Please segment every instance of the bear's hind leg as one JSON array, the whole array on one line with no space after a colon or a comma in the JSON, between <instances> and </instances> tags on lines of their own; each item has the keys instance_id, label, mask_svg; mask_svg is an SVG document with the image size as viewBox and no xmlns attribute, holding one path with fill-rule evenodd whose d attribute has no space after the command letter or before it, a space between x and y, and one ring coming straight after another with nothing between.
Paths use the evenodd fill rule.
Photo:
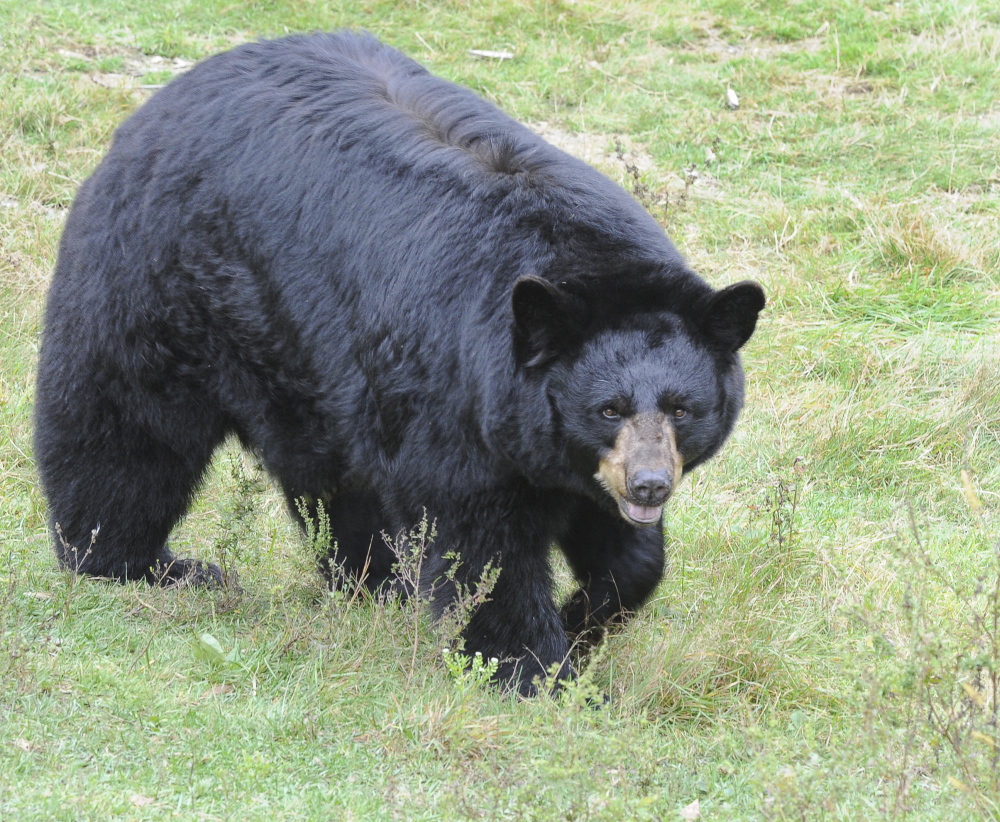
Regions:
<instances>
[{"instance_id":1,"label":"bear's hind leg","mask_svg":"<svg viewBox=\"0 0 1000 822\"><path fill-rule=\"evenodd\" d=\"M157 426L110 404L85 404L72 408L56 408L44 391L39 394L36 422L36 460L48 497L57 555L62 565L75 572L122 581L140 579L167 585L184 580L208 585L222 582L218 567L190 559L176 559L165 545L171 530L186 510L213 452L225 435L224 426L178 412L176 416L161 408Z\"/></svg>"},{"instance_id":2,"label":"bear's hind leg","mask_svg":"<svg viewBox=\"0 0 1000 822\"><path fill-rule=\"evenodd\" d=\"M378 499L371 493L358 490L323 496L322 505L329 524L329 545L316 545L321 571L334 588L338 588L346 582L360 582L372 593L381 593L396 590L405 593L398 585L393 568L398 559L381 535L387 524ZM314 533L320 533L323 526L318 513L319 504L304 494L297 499L305 500L305 510L313 525ZM288 501L301 519L301 513L293 496Z\"/></svg>"}]
</instances>

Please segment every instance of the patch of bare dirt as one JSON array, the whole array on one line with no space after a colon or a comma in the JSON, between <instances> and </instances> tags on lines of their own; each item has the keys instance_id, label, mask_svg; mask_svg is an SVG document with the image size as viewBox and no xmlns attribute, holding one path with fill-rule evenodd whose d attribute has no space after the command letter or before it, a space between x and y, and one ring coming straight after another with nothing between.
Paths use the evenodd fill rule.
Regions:
<instances>
[{"instance_id":1,"label":"patch of bare dirt","mask_svg":"<svg viewBox=\"0 0 1000 822\"><path fill-rule=\"evenodd\" d=\"M746 56L764 58L770 58L780 54L797 53L815 53L821 50L825 43L824 28L813 37L789 42L780 42L758 38L747 38L733 42L726 40L718 29L707 26L704 30L706 38L689 46L688 50L715 54L721 62Z\"/></svg>"},{"instance_id":2,"label":"patch of bare dirt","mask_svg":"<svg viewBox=\"0 0 1000 822\"><path fill-rule=\"evenodd\" d=\"M979 124L988 128L994 128L1000 130L1000 106L988 112L979 115L976 119Z\"/></svg>"},{"instance_id":3,"label":"patch of bare dirt","mask_svg":"<svg viewBox=\"0 0 1000 822\"><path fill-rule=\"evenodd\" d=\"M623 165L618 157L615 145L617 141L623 148L629 160L642 172L647 172L654 168L655 164L648 152L637 146L629 138L599 133L571 132L545 122L526 123L528 128L559 149L601 170L617 179L624 170Z\"/></svg>"},{"instance_id":4,"label":"patch of bare dirt","mask_svg":"<svg viewBox=\"0 0 1000 822\"><path fill-rule=\"evenodd\" d=\"M88 61L103 59L109 57L122 57L124 62L124 70L120 72L90 72L86 75L95 83L103 87L130 90L154 90L160 87L163 83L146 84L141 81L148 73L168 71L175 76L194 66L194 61L178 58L168 58L157 55L148 55L139 51L119 48L101 49L91 46L84 46L79 50L59 49L58 53L63 57Z\"/></svg>"},{"instance_id":5,"label":"patch of bare dirt","mask_svg":"<svg viewBox=\"0 0 1000 822\"><path fill-rule=\"evenodd\" d=\"M630 191L651 211L656 212L682 202L689 197L712 199L722 196L722 185L709 170L711 162L708 158L710 151L706 150L706 163L702 166L686 168L674 173L661 170L644 147L625 136L583 132L571 132L545 122L527 123L531 130L556 147L598 169Z\"/></svg>"},{"instance_id":6,"label":"patch of bare dirt","mask_svg":"<svg viewBox=\"0 0 1000 822\"><path fill-rule=\"evenodd\" d=\"M0 192L0 210L20 210L26 213L34 213L43 215L49 218L60 220L66 216L67 208L28 199L21 199L15 196Z\"/></svg>"},{"instance_id":7,"label":"patch of bare dirt","mask_svg":"<svg viewBox=\"0 0 1000 822\"><path fill-rule=\"evenodd\" d=\"M136 50L117 47L104 49L92 46L81 46L79 50L57 49L60 56L88 61L103 59L109 57L123 57L125 66L123 74L110 74L102 76L115 77L130 76L136 78L141 77L148 73L168 70L176 74L185 71L194 65L194 61L178 58L169 58L156 55L148 55Z\"/></svg>"},{"instance_id":8,"label":"patch of bare dirt","mask_svg":"<svg viewBox=\"0 0 1000 822\"><path fill-rule=\"evenodd\" d=\"M138 93L159 89L164 83L143 83L144 77L151 73L168 72L175 76L194 66L194 61L178 58L169 58L158 55L148 55L136 49L118 46L101 47L85 45L72 48L59 48L56 52L60 57L88 62L103 60L112 57L122 58L124 65L121 72L92 71L84 73L91 81L105 88L121 89ZM55 71L55 67L48 67L48 71Z\"/></svg>"}]
</instances>

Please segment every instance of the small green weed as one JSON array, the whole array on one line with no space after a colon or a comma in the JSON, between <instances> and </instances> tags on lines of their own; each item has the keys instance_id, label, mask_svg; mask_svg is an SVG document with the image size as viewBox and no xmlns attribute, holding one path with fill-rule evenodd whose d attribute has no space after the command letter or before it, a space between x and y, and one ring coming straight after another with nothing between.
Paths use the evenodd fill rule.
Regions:
<instances>
[{"instance_id":1,"label":"small green weed","mask_svg":"<svg viewBox=\"0 0 1000 822\"><path fill-rule=\"evenodd\" d=\"M488 686L491 680L498 670L500 659L494 658L485 661L480 651L471 656L444 647L442 655L447 670L453 681L457 690L462 694Z\"/></svg>"}]
</instances>

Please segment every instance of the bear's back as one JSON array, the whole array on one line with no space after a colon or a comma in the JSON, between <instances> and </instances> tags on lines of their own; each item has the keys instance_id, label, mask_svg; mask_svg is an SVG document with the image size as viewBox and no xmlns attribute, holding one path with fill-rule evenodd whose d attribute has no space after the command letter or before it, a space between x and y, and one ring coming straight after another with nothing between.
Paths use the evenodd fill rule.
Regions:
<instances>
[{"instance_id":1,"label":"bear's back","mask_svg":"<svg viewBox=\"0 0 1000 822\"><path fill-rule=\"evenodd\" d=\"M597 278L607 286L601 309L617 315L663 303L693 302L709 289L685 265L659 226L628 193L591 167L560 151L469 90L434 76L408 57L362 33L311 34L250 44L208 59L171 82L120 127L109 155L82 190L68 221L56 279L63 282L57 302L87 303L111 322L142 316L167 317L172 333L211 326L214 340L232 339L231 347L273 361L275 350L351 348L351 360L363 363L379 341L406 329L428 360L454 357L473 340L490 337L498 354L510 323L510 295L517 277L532 274L557 280Z\"/></svg>"}]
</instances>

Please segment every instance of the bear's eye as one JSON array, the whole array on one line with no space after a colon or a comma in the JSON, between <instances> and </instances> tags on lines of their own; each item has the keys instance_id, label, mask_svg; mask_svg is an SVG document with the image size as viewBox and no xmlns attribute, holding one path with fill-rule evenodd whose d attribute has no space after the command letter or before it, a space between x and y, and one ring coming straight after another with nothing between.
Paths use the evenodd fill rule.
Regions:
<instances>
[{"instance_id":1,"label":"bear's eye","mask_svg":"<svg viewBox=\"0 0 1000 822\"><path fill-rule=\"evenodd\" d=\"M612 420L616 420L620 419L620 414L615 408L611 406L607 406L602 409L600 413L605 419Z\"/></svg>"},{"instance_id":2,"label":"bear's eye","mask_svg":"<svg viewBox=\"0 0 1000 822\"><path fill-rule=\"evenodd\" d=\"M675 407L673 410L673 415L676 419L680 419L685 417L687 413L687 410L681 407Z\"/></svg>"}]
</instances>

